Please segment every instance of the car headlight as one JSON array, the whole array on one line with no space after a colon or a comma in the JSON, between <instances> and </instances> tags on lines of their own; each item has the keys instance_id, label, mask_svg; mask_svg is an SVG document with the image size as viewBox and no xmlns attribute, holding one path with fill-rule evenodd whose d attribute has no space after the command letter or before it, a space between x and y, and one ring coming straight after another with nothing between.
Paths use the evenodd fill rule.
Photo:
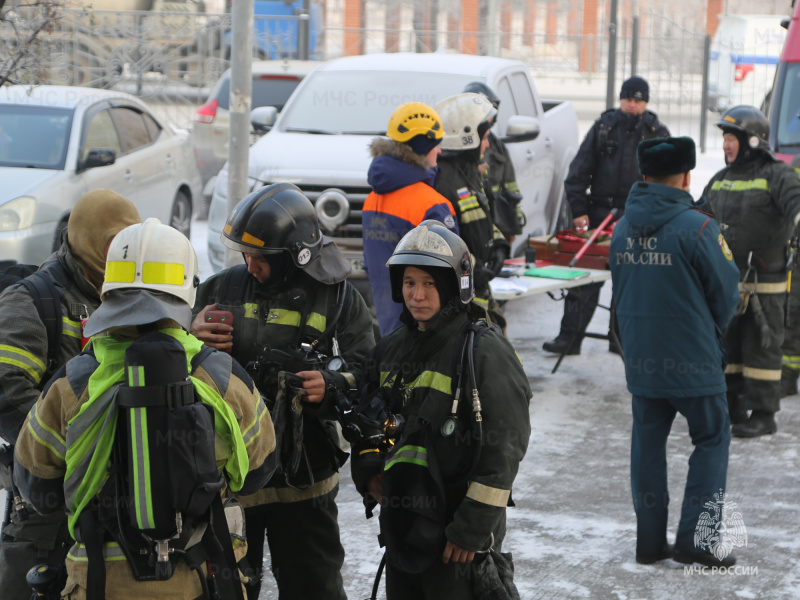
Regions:
<instances>
[{"instance_id":1,"label":"car headlight","mask_svg":"<svg viewBox=\"0 0 800 600\"><path fill-rule=\"evenodd\" d=\"M23 196L6 203L0 207L0 231L12 231L29 228L33 225L36 209L36 199L32 197Z\"/></svg>"}]
</instances>

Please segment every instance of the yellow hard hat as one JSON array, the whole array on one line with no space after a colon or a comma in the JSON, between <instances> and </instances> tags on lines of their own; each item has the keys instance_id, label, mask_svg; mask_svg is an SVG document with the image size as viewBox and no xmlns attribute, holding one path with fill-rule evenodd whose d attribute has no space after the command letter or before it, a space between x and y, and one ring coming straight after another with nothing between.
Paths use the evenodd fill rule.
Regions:
<instances>
[{"instance_id":1,"label":"yellow hard hat","mask_svg":"<svg viewBox=\"0 0 800 600\"><path fill-rule=\"evenodd\" d=\"M423 135L433 140L441 140L444 134L440 117L434 109L422 102L408 102L398 107L391 116L387 128L387 134L390 139L399 142L406 142L418 135Z\"/></svg>"}]
</instances>

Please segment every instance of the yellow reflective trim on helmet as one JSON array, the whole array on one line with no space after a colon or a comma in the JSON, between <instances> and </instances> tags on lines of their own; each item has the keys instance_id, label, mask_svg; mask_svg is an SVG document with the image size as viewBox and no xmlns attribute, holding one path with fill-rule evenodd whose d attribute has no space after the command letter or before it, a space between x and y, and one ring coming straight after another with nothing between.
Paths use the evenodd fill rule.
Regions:
<instances>
[{"instance_id":1,"label":"yellow reflective trim on helmet","mask_svg":"<svg viewBox=\"0 0 800 600\"><path fill-rule=\"evenodd\" d=\"M184 264L148 262L143 264L142 275L142 282L148 284L154 284L183 285L185 280L184 273Z\"/></svg>"},{"instance_id":2,"label":"yellow reflective trim on helmet","mask_svg":"<svg viewBox=\"0 0 800 600\"><path fill-rule=\"evenodd\" d=\"M106 263L105 276L105 283L130 283L134 282L136 273L136 263L132 261L109 261Z\"/></svg>"},{"instance_id":3,"label":"yellow reflective trim on helmet","mask_svg":"<svg viewBox=\"0 0 800 600\"><path fill-rule=\"evenodd\" d=\"M242 236L242 243L244 243L256 246L263 247L265 246L265 242L262 240L246 232L244 232Z\"/></svg>"}]
</instances>

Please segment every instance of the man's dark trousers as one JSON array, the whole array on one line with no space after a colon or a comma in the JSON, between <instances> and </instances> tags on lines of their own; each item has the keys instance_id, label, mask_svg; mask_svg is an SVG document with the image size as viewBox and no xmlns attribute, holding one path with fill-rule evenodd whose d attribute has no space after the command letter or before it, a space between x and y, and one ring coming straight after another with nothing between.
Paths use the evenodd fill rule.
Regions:
<instances>
[{"instance_id":1,"label":"man's dark trousers","mask_svg":"<svg viewBox=\"0 0 800 600\"><path fill-rule=\"evenodd\" d=\"M731 433L726 394L724 392L713 396L657 399L633 395L632 399L633 421L631 456L631 481L634 507L637 517L637 555L658 555L666 541L669 497L667 478L666 442L675 416L679 412L686 418L692 443L696 447L689 458L689 468L675 547L682 552L695 552L694 535L700 514L706 510L704 503L714 500L713 495L725 490Z\"/></svg>"}]
</instances>

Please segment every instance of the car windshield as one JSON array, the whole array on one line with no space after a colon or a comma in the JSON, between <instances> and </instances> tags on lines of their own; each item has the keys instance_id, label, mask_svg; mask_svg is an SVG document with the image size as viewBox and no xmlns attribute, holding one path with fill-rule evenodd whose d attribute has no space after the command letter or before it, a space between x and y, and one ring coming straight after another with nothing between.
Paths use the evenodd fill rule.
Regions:
<instances>
[{"instance_id":1,"label":"car windshield","mask_svg":"<svg viewBox=\"0 0 800 600\"><path fill-rule=\"evenodd\" d=\"M18 105L0 105L0 166L63 170L65 163L73 111L68 109Z\"/></svg>"},{"instance_id":2,"label":"car windshield","mask_svg":"<svg viewBox=\"0 0 800 600\"><path fill-rule=\"evenodd\" d=\"M300 82L301 78L294 75L273 74L254 76L252 84L252 103L251 108L266 106L274 106L280 112L291 94ZM219 108L229 110L230 83L230 73L221 82L215 95Z\"/></svg>"},{"instance_id":3,"label":"car windshield","mask_svg":"<svg viewBox=\"0 0 800 600\"><path fill-rule=\"evenodd\" d=\"M473 75L451 75L439 73L415 72L377 72L317 71L307 78L300 93L282 115L280 127L282 131L376 135L384 134L391 114L401 104L414 101L421 102L433 107L439 101L449 96L460 93L468 83L477 78Z\"/></svg>"},{"instance_id":4,"label":"car windshield","mask_svg":"<svg viewBox=\"0 0 800 600\"><path fill-rule=\"evenodd\" d=\"M794 154L800 145L800 63L788 63L786 69L784 83L779 104L773 100L773 109L779 107L776 151Z\"/></svg>"}]
</instances>

